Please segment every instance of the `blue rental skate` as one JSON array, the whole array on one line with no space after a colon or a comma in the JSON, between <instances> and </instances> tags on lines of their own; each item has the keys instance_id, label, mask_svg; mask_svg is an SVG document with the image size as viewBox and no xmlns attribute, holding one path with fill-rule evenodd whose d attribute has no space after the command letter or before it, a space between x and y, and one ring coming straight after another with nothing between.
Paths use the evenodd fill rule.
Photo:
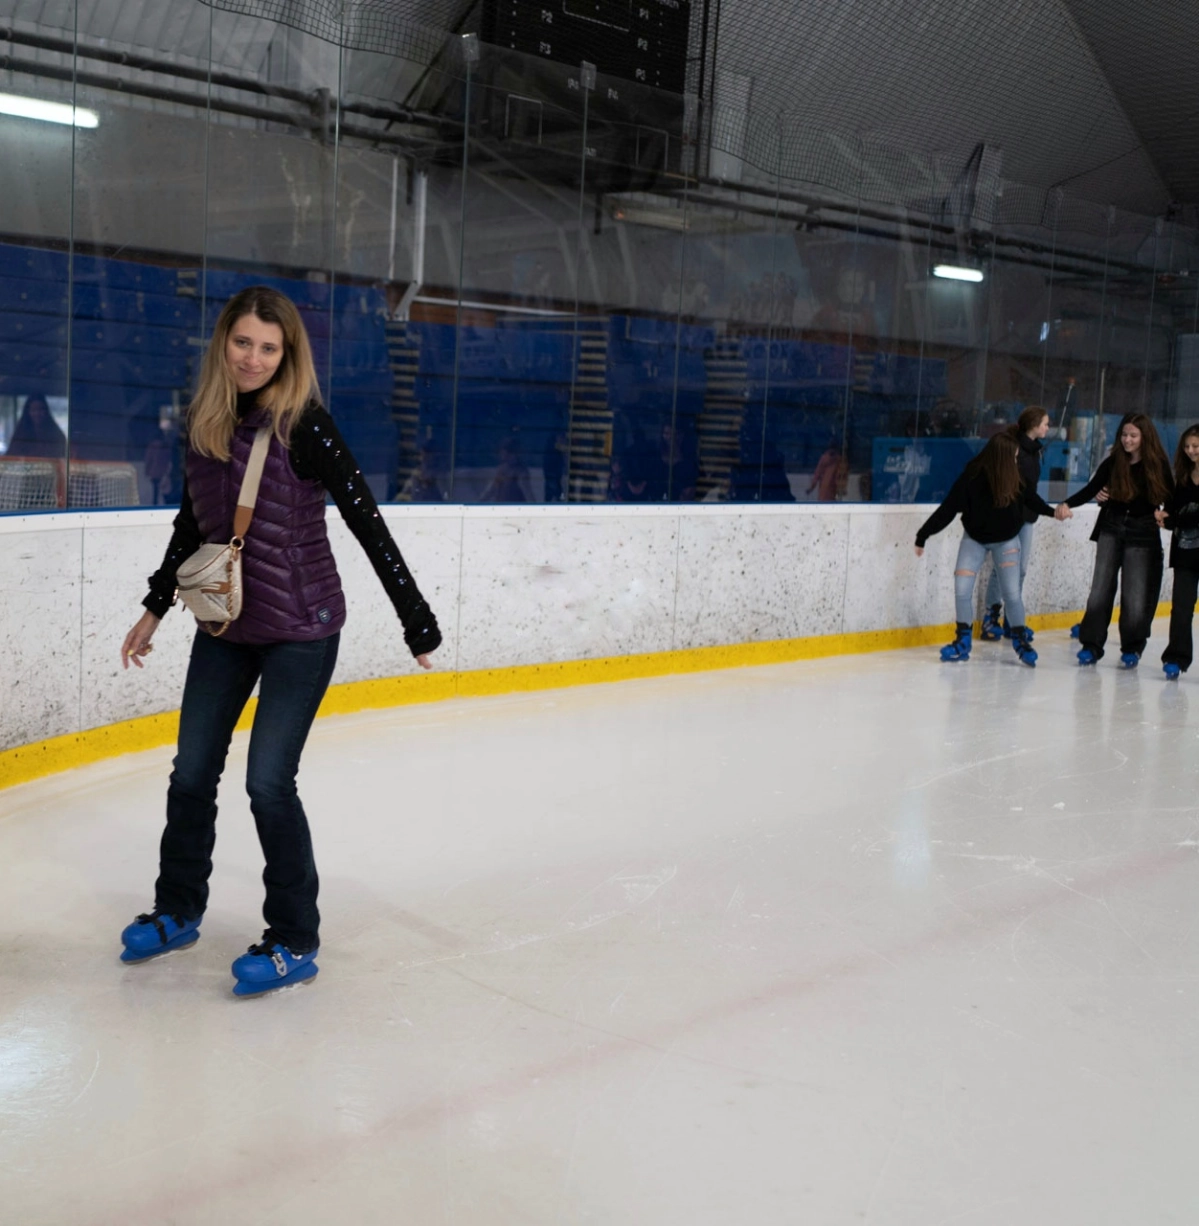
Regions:
<instances>
[{"instance_id":1,"label":"blue rental skate","mask_svg":"<svg viewBox=\"0 0 1199 1226\"><path fill-rule=\"evenodd\" d=\"M1181 674L1181 669L1180 665L1174 662L1167 662L1162 666L1167 680L1177 681Z\"/></svg>"},{"instance_id":2,"label":"blue rental skate","mask_svg":"<svg viewBox=\"0 0 1199 1226\"><path fill-rule=\"evenodd\" d=\"M993 604L983 616L980 631L980 638L985 641L997 641L1003 637L1003 629L1001 619L1001 605Z\"/></svg>"},{"instance_id":3,"label":"blue rental skate","mask_svg":"<svg viewBox=\"0 0 1199 1226\"><path fill-rule=\"evenodd\" d=\"M957 622L955 640L941 649L940 654L942 661L953 662L968 660L972 649L972 624Z\"/></svg>"},{"instance_id":4,"label":"blue rental skate","mask_svg":"<svg viewBox=\"0 0 1199 1226\"><path fill-rule=\"evenodd\" d=\"M185 948L195 943L201 935L198 931L202 916L191 921L156 910L151 913L138 915L133 923L127 926L120 936L125 949L120 956L122 961L127 963L143 961L176 950Z\"/></svg>"},{"instance_id":5,"label":"blue rental skate","mask_svg":"<svg viewBox=\"0 0 1199 1226\"><path fill-rule=\"evenodd\" d=\"M1022 663L1030 667L1035 667L1038 657L1037 653L1031 646L1031 632L1025 627L1014 627L1011 632L1012 646L1017 656Z\"/></svg>"},{"instance_id":6,"label":"blue rental skate","mask_svg":"<svg viewBox=\"0 0 1199 1226\"><path fill-rule=\"evenodd\" d=\"M1080 666L1087 666L1097 664L1097 658L1095 654L1091 649L1084 647L1077 652L1077 659Z\"/></svg>"},{"instance_id":7,"label":"blue rental skate","mask_svg":"<svg viewBox=\"0 0 1199 1226\"><path fill-rule=\"evenodd\" d=\"M1080 639L1081 623L1075 623L1070 630L1070 637L1073 639Z\"/></svg>"},{"instance_id":8,"label":"blue rental skate","mask_svg":"<svg viewBox=\"0 0 1199 1226\"><path fill-rule=\"evenodd\" d=\"M231 971L237 981L233 989L235 995L248 996L261 994L308 981L316 976L319 969L314 960L320 947L295 955L271 929L266 929L259 945L252 945L247 952L232 963Z\"/></svg>"},{"instance_id":9,"label":"blue rental skate","mask_svg":"<svg viewBox=\"0 0 1199 1226\"><path fill-rule=\"evenodd\" d=\"M1134 669L1138 666L1140 658L1140 653L1134 652L1123 652L1120 658L1120 664L1123 669L1128 670Z\"/></svg>"},{"instance_id":10,"label":"blue rental skate","mask_svg":"<svg viewBox=\"0 0 1199 1226\"><path fill-rule=\"evenodd\" d=\"M1004 617L1002 625L1002 636L1011 640L1014 636L1015 632ZM1035 636L1033 630L1026 626L1022 628L1026 635L1029 642L1031 642Z\"/></svg>"}]
</instances>

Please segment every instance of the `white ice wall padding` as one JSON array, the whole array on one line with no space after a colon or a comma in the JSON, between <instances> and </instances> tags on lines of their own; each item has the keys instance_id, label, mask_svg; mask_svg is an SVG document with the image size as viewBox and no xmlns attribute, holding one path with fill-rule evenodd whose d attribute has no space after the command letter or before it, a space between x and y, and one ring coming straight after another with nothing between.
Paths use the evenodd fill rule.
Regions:
<instances>
[{"instance_id":1,"label":"white ice wall padding","mask_svg":"<svg viewBox=\"0 0 1199 1226\"><path fill-rule=\"evenodd\" d=\"M673 646L677 648L710 647L734 642L771 640L842 632L846 553L852 514L844 507L807 508L805 514L790 507L763 508L730 513L724 508L681 515Z\"/></svg>"},{"instance_id":2,"label":"white ice wall padding","mask_svg":"<svg viewBox=\"0 0 1199 1226\"><path fill-rule=\"evenodd\" d=\"M0 520L0 524L12 528L0 537L0 620L4 643L0 656L0 747L5 748L79 730L80 685L82 528L76 523L51 532L20 530L21 521Z\"/></svg>"},{"instance_id":3,"label":"white ice wall padding","mask_svg":"<svg viewBox=\"0 0 1199 1226\"><path fill-rule=\"evenodd\" d=\"M442 627L445 643L435 658L440 668L470 670L952 622L952 573L960 529L957 525L931 540L922 560L914 557L913 536L931 508L863 505L741 507L385 507L383 512ZM177 708L193 626L181 609L167 615L146 668L121 671L118 650L169 540L173 511L145 510L0 517L0 616L7 648L0 656L0 749ZM415 670L394 613L358 545L333 510L331 534L350 609L335 681L343 682L392 676ZM1083 607L1094 553L1087 539L1097 510L1091 506L1064 525L1040 521L1026 588L1026 604L1033 615Z\"/></svg>"}]
</instances>

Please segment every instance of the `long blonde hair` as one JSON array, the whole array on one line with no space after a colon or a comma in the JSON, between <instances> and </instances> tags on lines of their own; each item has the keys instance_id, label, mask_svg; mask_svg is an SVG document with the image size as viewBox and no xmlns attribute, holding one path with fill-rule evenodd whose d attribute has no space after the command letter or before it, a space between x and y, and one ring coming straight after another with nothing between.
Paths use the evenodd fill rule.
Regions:
<instances>
[{"instance_id":1,"label":"long blonde hair","mask_svg":"<svg viewBox=\"0 0 1199 1226\"><path fill-rule=\"evenodd\" d=\"M230 446L237 421L236 409L237 387L226 358L226 343L237 321L249 314L263 322L278 325L283 333L283 358L273 378L258 394L258 405L271 413L275 435L286 448L292 428L309 403L320 396L309 339L297 308L284 294L265 286L252 286L235 295L222 309L203 360L197 391L186 414L190 446L201 455L223 461L230 459Z\"/></svg>"}]
</instances>

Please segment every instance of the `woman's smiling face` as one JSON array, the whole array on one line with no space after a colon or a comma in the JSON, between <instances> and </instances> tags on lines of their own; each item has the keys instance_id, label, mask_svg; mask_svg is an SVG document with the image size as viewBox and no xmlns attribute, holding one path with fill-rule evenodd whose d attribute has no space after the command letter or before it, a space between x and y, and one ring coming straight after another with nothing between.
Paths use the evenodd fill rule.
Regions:
<instances>
[{"instance_id":1,"label":"woman's smiling face","mask_svg":"<svg viewBox=\"0 0 1199 1226\"><path fill-rule=\"evenodd\" d=\"M238 319L230 330L225 345L226 362L239 392L245 393L261 389L274 377L284 357L283 330L278 324L265 322L251 313Z\"/></svg>"}]
</instances>

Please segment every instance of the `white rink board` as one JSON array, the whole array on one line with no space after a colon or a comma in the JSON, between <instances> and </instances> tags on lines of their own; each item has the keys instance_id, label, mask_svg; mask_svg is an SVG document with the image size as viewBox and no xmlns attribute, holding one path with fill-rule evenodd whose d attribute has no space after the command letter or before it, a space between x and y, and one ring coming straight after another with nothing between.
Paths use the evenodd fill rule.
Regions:
<instances>
[{"instance_id":1,"label":"white rink board","mask_svg":"<svg viewBox=\"0 0 1199 1226\"><path fill-rule=\"evenodd\" d=\"M958 524L931 540L923 559L916 558L911 543L930 506L831 505L816 506L510 507L383 507L384 515L441 625L445 641L435 660L441 669L475 670L802 637L914 627L952 622L952 570L961 528ZM177 708L192 630L185 613L173 611L159 632L151 668L120 670L119 644L139 614L146 578L157 566L169 539L173 510L141 510L0 517L0 612L10 645L0 669L0 749ZM331 509L331 534L350 608L335 680L340 683L398 675L415 669L393 611L356 541ZM1083 607L1094 555L1088 539L1097 508L1088 507L1067 524L1040 521L1025 600L1032 616Z\"/></svg>"}]
</instances>

